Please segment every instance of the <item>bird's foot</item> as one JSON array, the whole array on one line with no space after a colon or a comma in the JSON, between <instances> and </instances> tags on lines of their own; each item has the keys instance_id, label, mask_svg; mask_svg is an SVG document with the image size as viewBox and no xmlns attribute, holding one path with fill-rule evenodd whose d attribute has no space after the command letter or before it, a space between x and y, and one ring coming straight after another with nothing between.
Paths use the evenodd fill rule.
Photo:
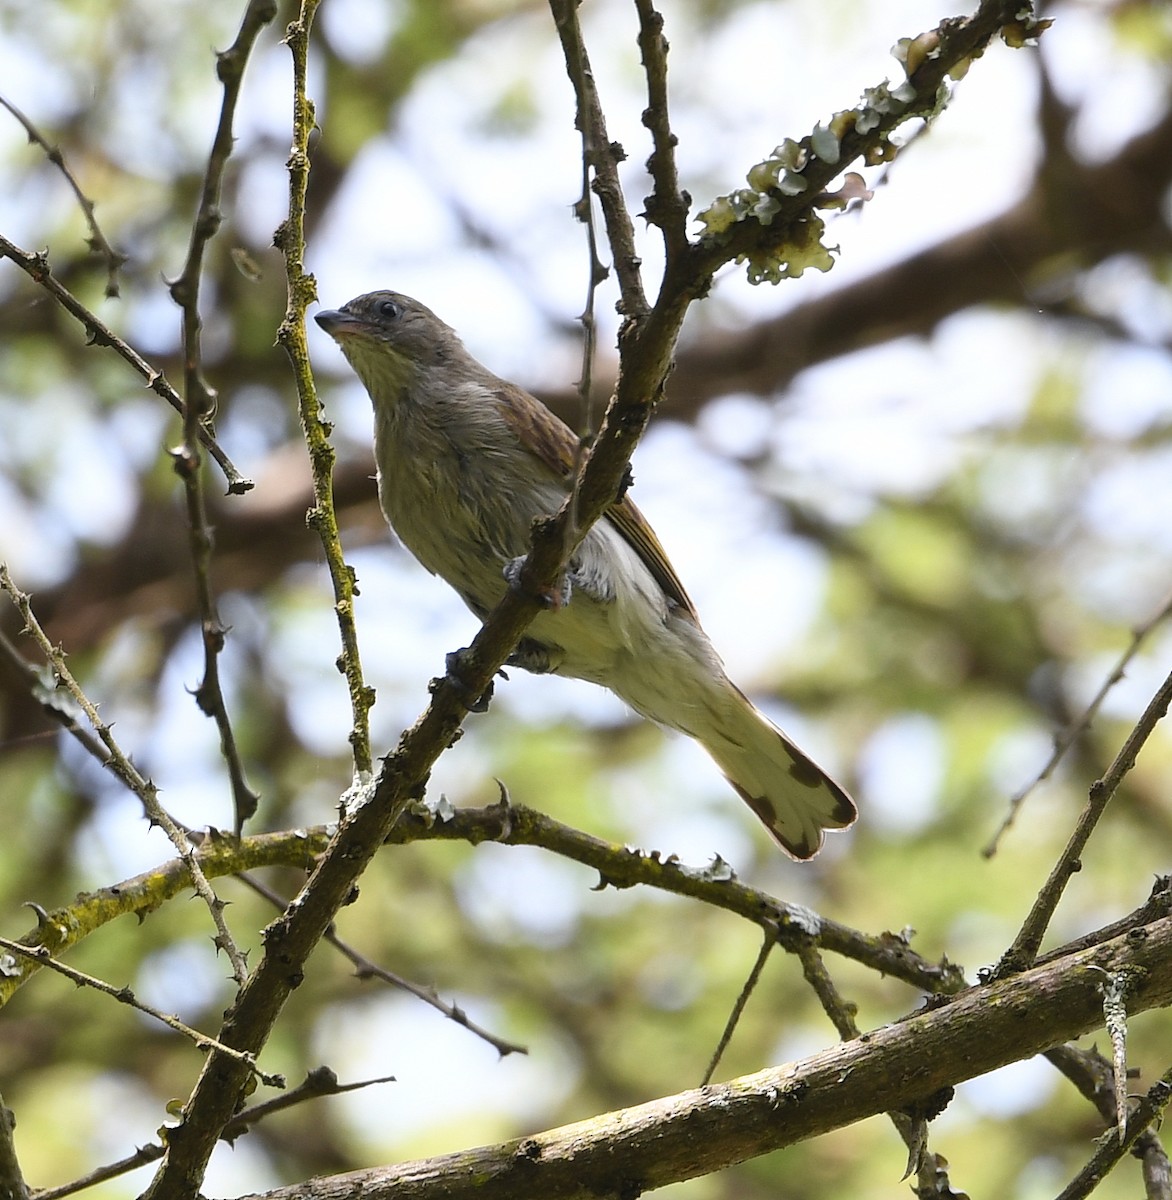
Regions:
<instances>
[{"instance_id":1,"label":"bird's foot","mask_svg":"<svg viewBox=\"0 0 1172 1200\"><path fill-rule=\"evenodd\" d=\"M530 638L523 638L516 648L506 660L506 665L537 674L551 673L555 668L553 657L549 648Z\"/></svg>"},{"instance_id":2,"label":"bird's foot","mask_svg":"<svg viewBox=\"0 0 1172 1200\"><path fill-rule=\"evenodd\" d=\"M456 690L464 706L472 713L483 713L487 711L493 695L494 686L491 680L486 688L480 695L474 695L463 678L463 667L467 649L463 648L447 654L445 661L446 679ZM441 681L432 680L432 690Z\"/></svg>"},{"instance_id":3,"label":"bird's foot","mask_svg":"<svg viewBox=\"0 0 1172 1200\"><path fill-rule=\"evenodd\" d=\"M552 611L557 611L569 605L573 590L572 573L567 570L555 584L548 588L537 592L534 596L542 606ZM521 579L522 569L526 561L526 556L520 556L507 562L503 570L503 575L510 588L515 591L525 591Z\"/></svg>"}]
</instances>

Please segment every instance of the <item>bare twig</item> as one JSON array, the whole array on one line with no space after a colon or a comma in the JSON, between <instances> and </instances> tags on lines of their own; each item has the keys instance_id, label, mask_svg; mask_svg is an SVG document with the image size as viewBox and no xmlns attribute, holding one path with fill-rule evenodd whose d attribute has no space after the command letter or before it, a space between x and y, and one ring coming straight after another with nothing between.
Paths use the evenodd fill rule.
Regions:
<instances>
[{"instance_id":1,"label":"bare twig","mask_svg":"<svg viewBox=\"0 0 1172 1200\"><path fill-rule=\"evenodd\" d=\"M1172 876L1159 876L1154 882L1148 898L1144 903L1127 915L1100 928L1076 938L1054 950L1038 956L1037 962L1041 964L1068 953L1098 944L1159 919L1172 913Z\"/></svg>"},{"instance_id":2,"label":"bare twig","mask_svg":"<svg viewBox=\"0 0 1172 1200\"><path fill-rule=\"evenodd\" d=\"M1154 615L1133 630L1130 642L1088 706L1079 717L1056 735L1052 754L1039 772L1010 798L1007 811L1000 825L982 851L983 857L990 858L996 853L1001 839L1013 824L1021 806L1034 789L1051 776L1063 757L1074 743L1090 726L1111 689L1123 679L1126 669L1153 630L1172 614L1172 594Z\"/></svg>"},{"instance_id":3,"label":"bare twig","mask_svg":"<svg viewBox=\"0 0 1172 1200\"><path fill-rule=\"evenodd\" d=\"M44 713L76 739L83 748L103 766L108 764L109 752L88 726L77 720L83 714L75 703L57 689L56 681L50 668L37 666L24 657L4 632L0 629L0 657L23 679L29 694L41 707Z\"/></svg>"},{"instance_id":4,"label":"bare twig","mask_svg":"<svg viewBox=\"0 0 1172 1200\"><path fill-rule=\"evenodd\" d=\"M344 1094L395 1081L395 1076L376 1077L347 1084L340 1084L333 1070L324 1066L310 1070L303 1081L296 1087L266 1101L246 1108L226 1125L222 1135L223 1140L231 1142L268 1117L311 1099L327 1096Z\"/></svg>"},{"instance_id":5,"label":"bare twig","mask_svg":"<svg viewBox=\"0 0 1172 1200\"><path fill-rule=\"evenodd\" d=\"M0 1200L28 1200L29 1189L24 1179L15 1148L13 1137L16 1122L14 1113L6 1106L2 1095L0 1095Z\"/></svg>"},{"instance_id":6,"label":"bare twig","mask_svg":"<svg viewBox=\"0 0 1172 1200\"><path fill-rule=\"evenodd\" d=\"M934 1094L888 1113L889 1118L909 1151L904 1178L917 1175L916 1195L921 1197L952 1196L946 1162L928 1149L928 1123L951 1100L952 1090L946 1087ZM850 1041L860 1036L861 1031L857 1023L857 1006L843 997L826 967L817 944L811 940L796 948L804 976L843 1042Z\"/></svg>"},{"instance_id":7,"label":"bare twig","mask_svg":"<svg viewBox=\"0 0 1172 1200\"><path fill-rule=\"evenodd\" d=\"M7 109L25 130L30 142L41 147L50 163L58 168L73 192L83 213L90 232L88 243L92 251L101 255L106 264L107 276L105 295L111 299L119 296L118 272L128 257L113 248L99 226L95 216L95 205L86 195L65 159L62 150L46 138L29 118L9 100L0 95L0 105Z\"/></svg>"},{"instance_id":8,"label":"bare twig","mask_svg":"<svg viewBox=\"0 0 1172 1200\"><path fill-rule=\"evenodd\" d=\"M436 1009L449 1019L462 1026L494 1047L502 1057L512 1053L528 1054L525 1046L505 1040L478 1025L456 1003L443 1000L433 988L425 987L376 964L340 938L332 927L325 935L325 940L331 944L355 966L358 979L377 978L414 996ZM239 873L236 878L283 912L289 901L248 873Z\"/></svg>"},{"instance_id":9,"label":"bare twig","mask_svg":"<svg viewBox=\"0 0 1172 1200\"><path fill-rule=\"evenodd\" d=\"M1078 1174L1058 1196L1056 1200L1080 1200L1089 1195L1136 1141L1162 1114L1172 1099L1172 1069L1170 1069L1148 1091L1132 1110L1126 1122L1126 1129L1121 1135L1119 1130L1111 1128L1100 1138L1097 1149Z\"/></svg>"},{"instance_id":10,"label":"bare twig","mask_svg":"<svg viewBox=\"0 0 1172 1200\"><path fill-rule=\"evenodd\" d=\"M268 1117L299 1103L324 1096L341 1094L392 1081L394 1077L385 1077L344 1084L338 1083L336 1076L329 1068L321 1067L310 1071L302 1083L265 1102L249 1107L236 1116L224 1129L223 1140L231 1142ZM135 1153L61 1186L37 1191L35 1200L59 1200L125 1174L162 1157L165 1151L164 1145L155 1142L137 1148Z\"/></svg>"},{"instance_id":11,"label":"bare twig","mask_svg":"<svg viewBox=\"0 0 1172 1200\"><path fill-rule=\"evenodd\" d=\"M138 999L128 986L117 987L57 960L43 947L32 947L0 936L0 946L10 951L36 960L80 986L89 987L142 1012L188 1038L202 1051L216 1050L233 1058L245 1066L262 1082L268 1086L283 1088L285 1084L284 1076L264 1072L260 1070L253 1055L236 1050L221 1043L214 1038L190 1027L173 1014L167 1014Z\"/></svg>"},{"instance_id":12,"label":"bare twig","mask_svg":"<svg viewBox=\"0 0 1172 1200\"><path fill-rule=\"evenodd\" d=\"M724 1029L703 1076L700 1086L707 1086L711 1080L720 1061L731 1039L749 998L756 987L766 962L775 943L775 938L767 932L752 968L735 1002Z\"/></svg>"},{"instance_id":13,"label":"bare twig","mask_svg":"<svg viewBox=\"0 0 1172 1200\"><path fill-rule=\"evenodd\" d=\"M1172 673L1157 690L1104 776L1091 785L1088 801L1065 847L1038 895L1020 931L996 968L996 978L1023 969L1034 963L1043 937L1068 882L1081 866L1081 855L1089 839L1127 772L1131 769L1140 750L1165 714L1172 699Z\"/></svg>"},{"instance_id":14,"label":"bare twig","mask_svg":"<svg viewBox=\"0 0 1172 1200\"><path fill-rule=\"evenodd\" d=\"M162 1157L165 1151L161 1143L150 1143L136 1149L134 1153L114 1162L98 1168L85 1175L60 1186L37 1190L35 1200L61 1200L65 1197L87 1190L97 1185L125 1174Z\"/></svg>"},{"instance_id":15,"label":"bare twig","mask_svg":"<svg viewBox=\"0 0 1172 1200\"><path fill-rule=\"evenodd\" d=\"M170 286L170 295L182 311L185 385L185 438L192 442L196 422L210 425L216 406L217 396L202 374L201 327L199 299L205 250L222 223L220 201L224 175L234 144L233 121L247 63L259 34L276 16L277 0L249 0L235 40L228 49L218 54L216 62L217 75L223 86L221 110L205 172L197 211L192 225L188 253L182 273Z\"/></svg>"},{"instance_id":16,"label":"bare twig","mask_svg":"<svg viewBox=\"0 0 1172 1200\"><path fill-rule=\"evenodd\" d=\"M649 311L641 279L640 262L636 249L633 224L625 202L618 173L618 165L626 156L620 144L609 141L605 120L577 15L577 0L550 0L550 7L562 45L568 74L575 91L577 110L575 123L583 138L584 157L594 176L593 188L600 200L621 294L620 311L628 318L641 318Z\"/></svg>"},{"instance_id":17,"label":"bare twig","mask_svg":"<svg viewBox=\"0 0 1172 1200\"><path fill-rule=\"evenodd\" d=\"M588 253L588 276L586 302L579 319L582 330L582 367L577 387L582 424L576 448L571 495L572 513L576 508L581 463L597 430L593 408L593 390L592 383L597 331L595 305L597 287L608 277L608 269L600 259L591 186L593 172L588 135L583 127L581 132L582 150L581 193L573 211L585 227ZM576 524L576 518L572 517L566 531L571 537Z\"/></svg>"},{"instance_id":18,"label":"bare twig","mask_svg":"<svg viewBox=\"0 0 1172 1200\"><path fill-rule=\"evenodd\" d=\"M186 834L159 803L156 785L143 776L119 747L108 724L101 720L97 708L87 697L67 665L64 653L52 644L32 611L30 597L15 586L6 564L0 562L0 589L8 594L24 621L25 630L34 640L48 661L57 685L64 688L86 717L108 754L104 764L138 797L149 820L164 830L191 873L192 884L209 909L217 932L216 945L228 955L237 984L242 984L246 974L244 958L229 931L223 915L223 904L214 893L200 868L192 845Z\"/></svg>"},{"instance_id":19,"label":"bare twig","mask_svg":"<svg viewBox=\"0 0 1172 1200\"><path fill-rule=\"evenodd\" d=\"M665 276L670 275L688 243L686 226L690 197L680 189L675 157L676 136L670 126L667 86L667 62L668 44L663 32L663 17L655 8L652 0L635 0L640 24L639 43L647 83L648 105L643 114L643 124L652 134L653 150L646 164L654 184L653 193L645 199L645 214L649 222L659 227L663 236L667 268Z\"/></svg>"},{"instance_id":20,"label":"bare twig","mask_svg":"<svg viewBox=\"0 0 1172 1200\"><path fill-rule=\"evenodd\" d=\"M293 61L293 145L287 163L289 174L289 212L272 239L284 256L287 284L287 309L276 336L289 358L297 391L299 415L311 463L314 503L306 518L321 540L331 581L342 648L339 664L347 682L352 715L350 735L356 784L368 782L373 770L369 715L376 698L374 689L365 683L354 616L354 598L358 593L357 576L343 555L333 495L333 469L336 455L329 440L329 427L324 420L310 364L305 325L306 310L317 298L315 279L305 271L305 206L310 166L309 141L316 124L314 105L307 93L309 35L319 0L303 0L299 17L288 26L285 39Z\"/></svg>"},{"instance_id":21,"label":"bare twig","mask_svg":"<svg viewBox=\"0 0 1172 1200\"><path fill-rule=\"evenodd\" d=\"M812 940L798 947L797 954L802 966L803 975L817 997L824 1011L834 1026L840 1038L845 1041L859 1036L860 1031L857 1022L857 1006L843 998L830 976L816 944Z\"/></svg>"},{"instance_id":22,"label":"bare twig","mask_svg":"<svg viewBox=\"0 0 1172 1200\"><path fill-rule=\"evenodd\" d=\"M180 414L184 412L184 401L159 370L153 367L60 283L52 273L46 253L29 253L0 235L0 257L7 257L53 297L72 316L85 327L89 344L109 347L143 379L149 388ZM212 456L223 471L230 494L240 494L253 488L253 482L241 475L208 429L200 428L199 441Z\"/></svg>"},{"instance_id":23,"label":"bare twig","mask_svg":"<svg viewBox=\"0 0 1172 1200\"><path fill-rule=\"evenodd\" d=\"M224 648L228 631L219 615L211 579L213 536L208 520L202 479L201 458L196 449L199 424L190 406L185 418L183 443L170 451L175 471L183 483L187 515L188 542L193 566L196 602L204 655L204 673L194 695L199 710L214 720L220 737L221 751L228 773L232 795L236 834L241 833L244 823L256 812L259 797L248 783L220 681L219 657Z\"/></svg>"},{"instance_id":24,"label":"bare twig","mask_svg":"<svg viewBox=\"0 0 1172 1200\"><path fill-rule=\"evenodd\" d=\"M207 515L199 448L200 430L213 424L217 396L203 375L199 302L205 251L221 223L220 201L224 175L234 144L233 121L245 70L258 35L276 17L276 0L249 0L233 46L217 55L217 74L223 85L221 111L209 156L182 274L170 285L170 294L181 310L184 371L183 441L172 453L175 470L184 484L188 521L189 543L195 576L195 589L204 653L204 676L194 695L201 712L215 720L232 792L237 835L256 810L259 797L248 784L220 682L219 657L224 648L227 631L218 614L210 574L213 539Z\"/></svg>"},{"instance_id":25,"label":"bare twig","mask_svg":"<svg viewBox=\"0 0 1172 1200\"><path fill-rule=\"evenodd\" d=\"M1140 1137L1150 1139L1140 1152L1138 1144L1133 1153L1139 1151L1142 1163L1142 1173L1146 1200L1172 1200L1172 1165L1158 1138L1152 1135L1150 1129Z\"/></svg>"}]
</instances>

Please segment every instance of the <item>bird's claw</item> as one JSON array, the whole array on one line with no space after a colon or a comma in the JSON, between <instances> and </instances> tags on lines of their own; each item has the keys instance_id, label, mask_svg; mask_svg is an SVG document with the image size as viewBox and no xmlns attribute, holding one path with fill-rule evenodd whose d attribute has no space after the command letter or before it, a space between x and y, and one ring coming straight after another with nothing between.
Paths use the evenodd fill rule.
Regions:
<instances>
[{"instance_id":1,"label":"bird's claw","mask_svg":"<svg viewBox=\"0 0 1172 1200\"><path fill-rule=\"evenodd\" d=\"M573 587L571 580L571 573L567 571L558 582L548 588L535 592L534 596L542 606L552 611L557 611L565 607L570 603ZM508 561L503 570L504 578L512 590L522 592L526 591L522 584L521 575L527 557L521 556Z\"/></svg>"},{"instance_id":2,"label":"bird's claw","mask_svg":"<svg viewBox=\"0 0 1172 1200\"><path fill-rule=\"evenodd\" d=\"M491 679L485 691L474 696L463 678L462 673L466 649L460 649L447 654L445 659L446 679L456 690L462 702L470 713L483 713L487 711L493 695L494 685Z\"/></svg>"},{"instance_id":3,"label":"bird's claw","mask_svg":"<svg viewBox=\"0 0 1172 1200\"><path fill-rule=\"evenodd\" d=\"M549 649L533 639L523 638L506 660L506 665L537 674L546 674L552 672L554 664Z\"/></svg>"}]
</instances>

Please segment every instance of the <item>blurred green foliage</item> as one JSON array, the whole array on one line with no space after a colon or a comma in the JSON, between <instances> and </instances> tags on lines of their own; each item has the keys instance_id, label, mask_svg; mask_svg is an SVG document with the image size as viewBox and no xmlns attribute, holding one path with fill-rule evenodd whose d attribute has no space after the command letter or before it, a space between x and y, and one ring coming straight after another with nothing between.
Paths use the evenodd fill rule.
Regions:
<instances>
[{"instance_id":1,"label":"blurred green foliage","mask_svg":"<svg viewBox=\"0 0 1172 1200\"><path fill-rule=\"evenodd\" d=\"M1159 625L1052 778L1033 792L992 860L980 857L1012 794L1044 765L1053 733L1077 719L1140 623L1159 611L1172 579L1168 230L1086 227L1074 252L1037 259L1005 303L1006 248L982 226L989 293L952 308L943 274L935 314L904 330L900 261L941 253L954 230L910 237L939 203L932 190L1012 176L972 129L1014 143L1021 186L1069 163L1108 160L1146 127L1166 131L1169 21L1160 4L1054 5L1053 52L980 61L931 135L908 148L864 211L829 224L845 248L829 279L751 297L738 275L722 281L689 330L664 415L690 427L684 463L648 447L635 492L685 558L693 537L723 556L683 576L725 627L737 625L737 597L719 585L756 552L781 555L794 583L766 597L777 618L746 626L729 659L757 664L744 686L797 722L861 795L861 822L808 867L780 860L718 777L687 749L582 688L514 678L439 768L431 788L458 804L493 803L500 778L514 799L615 842L640 842L696 861L721 852L747 882L870 933L914 927L917 951L962 962L971 979L1010 942L1083 803L1166 670L1172 636ZM515 1136L696 1085L760 946L757 928L679 897L595 888L593 873L530 849L438 843L386 848L338 928L369 959L437 991L531 1054L501 1059L470 1034L320 947L264 1058L293 1081L324 1059L346 1079L394 1072L398 1083L300 1106L264 1124L214 1165L205 1190L218 1195ZM325 0L311 53L319 123L307 220L323 301L357 280L429 279L478 353L491 343L563 412L576 364L573 330L587 259L569 210L578 188L567 93L550 89L559 52L543 5L469 0ZM190 698L200 670L179 489L163 448L178 435L174 416L10 263L0 261L0 551L125 747L188 824L230 826L230 800L215 735ZM304 527L308 479L285 360L272 341L285 307L281 262L268 241L280 217L289 105L284 4L251 63L205 285L205 370L219 391L222 442L258 487L247 498L214 500L214 578L231 631L224 663L230 711L261 802L255 829L324 823L349 781L345 703L320 552ZM49 256L58 277L175 382L182 378L178 315L165 289L182 264L219 99L212 52L231 41L241 3L0 3L0 91L60 147L126 262L119 301L102 299L105 270L85 249L86 224L59 174L0 112L0 233ZM147 1143L199 1071L200 1055L160 1026L44 971L4 1011L0 1083L29 1181L49 1187ZM112 779L49 722L10 667L0 665L0 912L6 937L33 925L26 901L51 908L169 859L169 847ZM374 502L364 399L322 342L319 380L339 445L338 495L346 545L360 560L360 624L382 753L426 703L426 681L471 633L467 615L390 542ZM857 72L839 107L877 80L852 56L865 37L893 42L872 6L690 2L666 7L685 183L701 206L751 166L722 97L751 124L754 77L705 52L772 30L793 72L796 36L818 75ZM1039 1061L991 1087L964 1087L931 1136L972 1196L1052 1196L1088 1155L1101 1123L1069 1086ZM1057 917L1050 945L1136 908L1170 860L1172 743L1159 730L1114 802ZM78 948L69 961L213 1031L231 994L203 906L182 900L138 923L120 919ZM905 1152L887 1121L878 1119L663 1193L685 1200L902 1196ZM723 1079L831 1045L835 1036L794 960L775 950L718 1072ZM632 14L617 0L585 14L613 125L630 144L629 199L637 212L645 191ZM733 336L835 297L870 286L867 320L849 327L849 360L794 346L798 366L770 381L770 354ZM721 455L702 433L705 406L753 372L771 422L760 455ZM827 965L867 1029L914 1009L921 996L849 962ZM727 513L670 510L656 479L735 480ZM1169 1017L1136 1019L1129 1052L1144 1088L1168 1066ZM222 880L230 926L255 959L271 909L241 885ZM868 276L849 264L887 209L905 212L892 256ZM1105 92L1127 77L1135 126L1085 148ZM996 112L984 70L1026 72L1035 107ZM828 114L778 112L765 99L755 154ZM967 181L915 173L916 156L945 164L955 117ZM1128 1162L1097 1193L1107 1199L1138 1194ZM890 20L931 23L946 12L908 2ZM108 1197L136 1195L142 1173L95 1189ZM984 222L1018 200L1012 189L990 199ZM269 881L291 895L301 878L289 869ZM8 611L0 627L35 659Z\"/></svg>"}]
</instances>

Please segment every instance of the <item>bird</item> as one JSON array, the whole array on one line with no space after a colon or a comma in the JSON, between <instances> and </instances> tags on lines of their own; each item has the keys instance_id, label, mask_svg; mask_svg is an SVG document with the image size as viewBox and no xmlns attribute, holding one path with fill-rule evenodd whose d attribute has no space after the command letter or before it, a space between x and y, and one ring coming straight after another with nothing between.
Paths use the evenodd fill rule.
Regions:
<instances>
[{"instance_id":1,"label":"bird","mask_svg":"<svg viewBox=\"0 0 1172 1200\"><path fill-rule=\"evenodd\" d=\"M386 520L400 541L428 571L446 581L482 622L517 579L529 546L533 521L558 511L572 484L580 440L566 424L524 389L495 375L470 354L455 331L418 300L394 291L380 289L316 314L315 321L337 344L372 400L379 501ZM756 708L728 677L691 600L651 526L624 489L582 541L506 665L590 681L610 690L640 715L693 738L703 747L782 849L798 861L812 858L823 845L824 831L846 829L857 819L852 796Z\"/></svg>"}]
</instances>

